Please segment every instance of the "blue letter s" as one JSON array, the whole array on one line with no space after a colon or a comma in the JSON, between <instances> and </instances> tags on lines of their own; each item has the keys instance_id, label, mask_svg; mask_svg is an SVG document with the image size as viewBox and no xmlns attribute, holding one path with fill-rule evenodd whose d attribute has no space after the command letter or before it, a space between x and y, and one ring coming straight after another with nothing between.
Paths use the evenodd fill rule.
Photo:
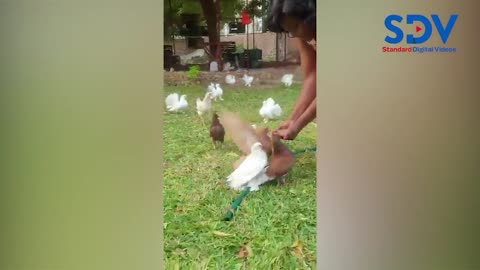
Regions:
<instances>
[{"instance_id":1,"label":"blue letter s","mask_svg":"<svg viewBox=\"0 0 480 270\"><path fill-rule=\"evenodd\" d=\"M402 18L401 16L392 14L386 17L384 23L386 28L397 35L396 36L395 38L388 36L385 37L385 41L391 44L396 44L401 42L403 38L403 33L402 29L392 24L392 21L402 22Z\"/></svg>"}]
</instances>

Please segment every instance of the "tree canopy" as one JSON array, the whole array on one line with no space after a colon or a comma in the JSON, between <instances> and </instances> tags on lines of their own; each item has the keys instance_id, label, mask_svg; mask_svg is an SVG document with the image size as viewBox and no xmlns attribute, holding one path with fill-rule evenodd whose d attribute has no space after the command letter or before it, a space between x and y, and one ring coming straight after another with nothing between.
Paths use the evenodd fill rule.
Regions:
<instances>
[{"instance_id":1,"label":"tree canopy","mask_svg":"<svg viewBox=\"0 0 480 270\"><path fill-rule=\"evenodd\" d=\"M202 24L206 23L204 18L200 2L196 0L165 0L164 5L165 21L169 24L179 24L181 20L181 14L196 14L200 15L200 19ZM229 22L238 17L241 12L245 9L244 0L219 0L221 9L221 23L225 23Z\"/></svg>"},{"instance_id":2,"label":"tree canopy","mask_svg":"<svg viewBox=\"0 0 480 270\"><path fill-rule=\"evenodd\" d=\"M210 45L211 58L218 60L220 57L220 31L223 24L235 21L238 19L243 11L247 12L251 17L265 17L268 9L269 0L249 0L248 2L243 0L164 0L165 25L164 32L166 40L170 40L174 30L176 35L180 35L180 33L193 31L195 37L198 32L199 26L207 26L208 30L208 36ZM190 27L187 26L188 30L182 28L185 23L185 20L189 20ZM175 30L171 27L175 25Z\"/></svg>"}]
</instances>

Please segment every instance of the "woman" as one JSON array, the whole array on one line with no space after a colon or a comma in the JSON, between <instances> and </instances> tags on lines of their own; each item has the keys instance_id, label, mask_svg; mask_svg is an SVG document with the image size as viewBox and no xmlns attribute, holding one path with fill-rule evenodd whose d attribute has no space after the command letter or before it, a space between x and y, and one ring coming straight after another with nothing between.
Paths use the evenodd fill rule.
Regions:
<instances>
[{"instance_id":1,"label":"woman","mask_svg":"<svg viewBox=\"0 0 480 270\"><path fill-rule=\"evenodd\" d=\"M304 73L304 82L303 87L290 119L281 124L280 127L273 132L279 135L285 140L293 140L305 126L316 118L316 0L271 0L270 14L267 19L267 26L270 31L280 33L286 32L293 38L300 55L301 66Z\"/></svg>"}]
</instances>

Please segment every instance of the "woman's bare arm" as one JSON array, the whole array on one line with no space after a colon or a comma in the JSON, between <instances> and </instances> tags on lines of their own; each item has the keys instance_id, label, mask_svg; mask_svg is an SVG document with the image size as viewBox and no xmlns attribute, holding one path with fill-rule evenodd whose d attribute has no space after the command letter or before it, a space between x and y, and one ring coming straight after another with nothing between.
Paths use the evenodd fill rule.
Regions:
<instances>
[{"instance_id":1,"label":"woman's bare arm","mask_svg":"<svg viewBox=\"0 0 480 270\"><path fill-rule=\"evenodd\" d=\"M301 64L302 69L304 73L304 82L303 87L292 114L290 118L293 122L303 114L303 113L308 107L312 101L316 96L316 53L314 49L306 42L295 37L295 41L300 54Z\"/></svg>"},{"instance_id":2,"label":"woman's bare arm","mask_svg":"<svg viewBox=\"0 0 480 270\"><path fill-rule=\"evenodd\" d=\"M307 125L311 122L316 118L316 98L314 98L314 99L303 113L297 120L292 123L292 128L295 132L297 134Z\"/></svg>"}]
</instances>

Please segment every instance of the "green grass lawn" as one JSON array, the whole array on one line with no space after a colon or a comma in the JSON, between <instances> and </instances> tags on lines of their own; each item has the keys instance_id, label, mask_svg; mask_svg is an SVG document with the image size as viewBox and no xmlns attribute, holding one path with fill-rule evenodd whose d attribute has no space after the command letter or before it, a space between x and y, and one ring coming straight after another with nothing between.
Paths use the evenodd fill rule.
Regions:
<instances>
[{"instance_id":1,"label":"green grass lawn","mask_svg":"<svg viewBox=\"0 0 480 270\"><path fill-rule=\"evenodd\" d=\"M227 208L240 193L228 189L225 178L234 170L232 165L240 156L240 150L227 137L223 146L214 150L208 133L197 115L195 101L197 97L203 97L206 87L169 87L164 90L166 95L175 92L188 95L189 111L177 114L164 112L164 249L166 269L250 269L254 270L273 269L316 269L316 167L315 156L312 152L299 155L288 179L288 184L280 186L275 182L261 187L259 191L248 194L231 222L222 221ZM287 89L281 86L270 89L255 90L255 85L251 88L230 88L224 85L224 101L213 102L213 110L239 112L243 119L261 126L265 126L258 113L264 99L271 97L280 104L284 112L281 120L270 122L265 125L273 129L289 116L300 91L300 85ZM302 149L316 145L316 128L309 124L300 134L294 142L285 142L291 150ZM211 119L209 115L206 123L209 129Z\"/></svg>"}]
</instances>

